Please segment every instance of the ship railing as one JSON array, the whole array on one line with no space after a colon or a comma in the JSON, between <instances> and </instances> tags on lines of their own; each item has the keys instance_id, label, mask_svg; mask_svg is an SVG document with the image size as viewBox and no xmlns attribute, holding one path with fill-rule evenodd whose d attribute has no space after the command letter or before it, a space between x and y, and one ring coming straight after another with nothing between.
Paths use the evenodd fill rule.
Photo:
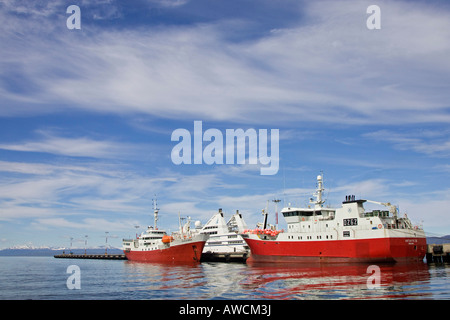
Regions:
<instances>
[{"instance_id":1,"label":"ship railing","mask_svg":"<svg viewBox=\"0 0 450 320\"><path fill-rule=\"evenodd\" d=\"M254 234L261 238L262 237L270 237L274 238L278 236L278 234L284 232L284 230L280 230L266 229L257 228L255 229L244 229L243 232L244 236L246 234Z\"/></svg>"}]
</instances>

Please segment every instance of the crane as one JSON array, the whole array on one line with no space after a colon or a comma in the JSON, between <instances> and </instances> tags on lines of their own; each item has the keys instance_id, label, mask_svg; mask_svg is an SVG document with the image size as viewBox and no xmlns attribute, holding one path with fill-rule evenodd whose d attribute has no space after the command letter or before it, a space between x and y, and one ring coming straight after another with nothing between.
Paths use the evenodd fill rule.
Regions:
<instances>
[{"instance_id":1,"label":"crane","mask_svg":"<svg viewBox=\"0 0 450 320\"><path fill-rule=\"evenodd\" d=\"M370 200L365 200L368 202L381 205L388 207L389 207L389 211L393 216L395 219L396 221L397 219L397 210L396 206L388 202L386 203Z\"/></svg>"}]
</instances>

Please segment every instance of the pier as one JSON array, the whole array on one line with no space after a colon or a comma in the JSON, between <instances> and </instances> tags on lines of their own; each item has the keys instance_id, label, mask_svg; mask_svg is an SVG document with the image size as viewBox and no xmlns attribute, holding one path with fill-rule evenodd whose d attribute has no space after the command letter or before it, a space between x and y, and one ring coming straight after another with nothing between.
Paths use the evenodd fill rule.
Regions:
<instances>
[{"instance_id":1,"label":"pier","mask_svg":"<svg viewBox=\"0 0 450 320\"><path fill-rule=\"evenodd\" d=\"M209 252L205 253L202 253L201 260L203 262L237 262L244 263L248 257L250 253L244 252L240 252L226 253L228 252L220 253L216 253ZM58 255L54 255L54 258L75 259L91 259L114 260L128 260L124 254L60 254Z\"/></svg>"},{"instance_id":2,"label":"pier","mask_svg":"<svg viewBox=\"0 0 450 320\"><path fill-rule=\"evenodd\" d=\"M54 255L54 258L78 259L94 259L113 260L126 260L126 258L124 254L61 254L59 255Z\"/></svg>"},{"instance_id":3,"label":"pier","mask_svg":"<svg viewBox=\"0 0 450 320\"><path fill-rule=\"evenodd\" d=\"M442 244L428 244L427 246L427 250L426 257L427 263L440 263L449 262L450 260L450 243L446 243Z\"/></svg>"}]
</instances>

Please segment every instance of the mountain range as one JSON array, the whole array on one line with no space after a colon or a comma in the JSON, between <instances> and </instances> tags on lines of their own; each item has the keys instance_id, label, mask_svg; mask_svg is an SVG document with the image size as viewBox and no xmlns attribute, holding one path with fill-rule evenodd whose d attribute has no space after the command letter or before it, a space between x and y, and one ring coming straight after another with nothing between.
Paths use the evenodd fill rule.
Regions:
<instances>
[{"instance_id":1,"label":"mountain range","mask_svg":"<svg viewBox=\"0 0 450 320\"><path fill-rule=\"evenodd\" d=\"M74 254L85 254L85 249L83 248L75 248L71 249L59 247L34 247L30 245L24 245L20 246L16 246L0 250L0 256L52 256L60 254L72 252ZM105 247L98 247L96 248L90 248L86 249L86 254L105 254ZM112 248L108 247L107 253L112 254L119 254L123 253L122 249L118 248Z\"/></svg>"}]
</instances>

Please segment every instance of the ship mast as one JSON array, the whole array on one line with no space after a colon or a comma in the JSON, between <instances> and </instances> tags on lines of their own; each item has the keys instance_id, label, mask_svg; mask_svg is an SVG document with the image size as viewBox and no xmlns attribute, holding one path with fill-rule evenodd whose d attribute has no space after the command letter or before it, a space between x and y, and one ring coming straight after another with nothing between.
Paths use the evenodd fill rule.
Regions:
<instances>
[{"instance_id":1,"label":"ship mast","mask_svg":"<svg viewBox=\"0 0 450 320\"><path fill-rule=\"evenodd\" d=\"M156 196L155 194L155 199L152 199L153 203L154 215L154 226L155 230L159 229L157 227L158 216L159 210L157 207L157 201Z\"/></svg>"},{"instance_id":2,"label":"ship mast","mask_svg":"<svg viewBox=\"0 0 450 320\"><path fill-rule=\"evenodd\" d=\"M265 209L262 210L262 215L264 216L263 229L264 231L267 227L268 211L269 200L267 200L267 204Z\"/></svg>"},{"instance_id":3,"label":"ship mast","mask_svg":"<svg viewBox=\"0 0 450 320\"><path fill-rule=\"evenodd\" d=\"M310 202L315 204L315 209L320 209L325 201L326 200L322 200L322 192L324 191L323 184L323 173L321 173L321 174L317 176L317 188L315 193L314 194L315 198L316 196L316 201L314 202Z\"/></svg>"}]
</instances>

